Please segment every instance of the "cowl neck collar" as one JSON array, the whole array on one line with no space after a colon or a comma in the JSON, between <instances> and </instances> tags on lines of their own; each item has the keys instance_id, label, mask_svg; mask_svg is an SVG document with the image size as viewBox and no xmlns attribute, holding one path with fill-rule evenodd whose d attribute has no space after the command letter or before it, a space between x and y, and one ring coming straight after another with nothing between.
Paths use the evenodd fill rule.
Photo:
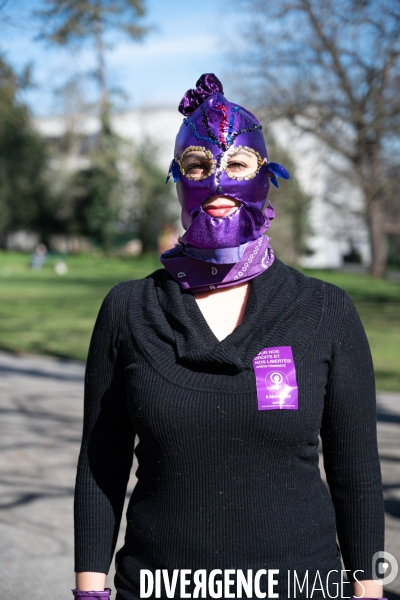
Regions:
<instances>
[{"instance_id":1,"label":"cowl neck collar","mask_svg":"<svg viewBox=\"0 0 400 600\"><path fill-rule=\"evenodd\" d=\"M135 347L161 372L166 372L166 376L180 377L179 365L185 366L195 373L223 373L230 375L252 369L252 360L264 347L291 346L296 363L300 361L312 344L324 314L325 284L317 279L306 277L296 270L284 265L277 257L273 264L264 272L249 282L250 288L242 323L222 341L218 340L208 325L191 292L182 290L178 284L165 269L160 269L146 278L133 283L128 313L129 325Z\"/></svg>"},{"instance_id":2,"label":"cowl neck collar","mask_svg":"<svg viewBox=\"0 0 400 600\"><path fill-rule=\"evenodd\" d=\"M238 371L242 371L245 367L249 351L254 343L254 333L260 320L261 315L266 312L270 295L276 290L277 279L283 265L280 261L276 261L263 273L249 282L250 289L242 322L234 331L221 341L215 336L205 319L192 293L181 290L178 284L171 278L165 280L162 286L157 287L158 298L162 310L174 334L176 353L180 360L189 363L233 366Z\"/></svg>"}]
</instances>

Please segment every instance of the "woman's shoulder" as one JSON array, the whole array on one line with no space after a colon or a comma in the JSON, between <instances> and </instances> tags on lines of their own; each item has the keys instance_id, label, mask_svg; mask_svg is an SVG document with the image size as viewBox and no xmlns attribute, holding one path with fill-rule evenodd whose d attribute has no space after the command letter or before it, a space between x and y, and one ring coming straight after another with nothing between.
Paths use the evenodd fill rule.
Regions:
<instances>
[{"instance_id":1,"label":"woman's shoulder","mask_svg":"<svg viewBox=\"0 0 400 600\"><path fill-rule=\"evenodd\" d=\"M319 305L322 310L322 315L324 322L332 321L339 325L345 321L349 314L354 315L357 311L352 300L349 295L343 288L314 276L307 275L295 268L278 261L280 268L280 279L286 281L289 292L293 299L302 297L304 302L314 306Z\"/></svg>"},{"instance_id":2,"label":"woman's shoulder","mask_svg":"<svg viewBox=\"0 0 400 600\"><path fill-rule=\"evenodd\" d=\"M161 268L142 278L128 280L119 282L114 286L110 289L106 296L112 298L116 297L122 294L128 294L135 288L149 288L153 287L159 283L171 278L167 272L164 268Z\"/></svg>"},{"instance_id":3,"label":"woman's shoulder","mask_svg":"<svg viewBox=\"0 0 400 600\"><path fill-rule=\"evenodd\" d=\"M280 260L276 259L277 266L280 266L280 278L289 281L293 288L297 287L300 292L300 289L318 291L316 290L321 290L325 298L334 302L340 302L350 300L348 293L342 288L317 277L311 275L305 274L298 269L294 267L287 265Z\"/></svg>"},{"instance_id":4,"label":"woman's shoulder","mask_svg":"<svg viewBox=\"0 0 400 600\"><path fill-rule=\"evenodd\" d=\"M145 303L147 297L156 294L156 288L163 284L171 278L164 268L160 268L144 278L128 280L120 282L111 288L103 300L103 304L113 313L118 312L125 311L133 293L136 298L141 297Z\"/></svg>"}]
</instances>

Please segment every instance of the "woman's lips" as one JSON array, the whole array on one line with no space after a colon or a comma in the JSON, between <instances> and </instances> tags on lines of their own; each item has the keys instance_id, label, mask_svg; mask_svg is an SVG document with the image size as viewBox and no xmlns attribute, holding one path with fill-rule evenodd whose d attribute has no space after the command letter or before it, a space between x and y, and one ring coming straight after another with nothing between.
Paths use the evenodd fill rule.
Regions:
<instances>
[{"instance_id":1,"label":"woman's lips","mask_svg":"<svg viewBox=\"0 0 400 600\"><path fill-rule=\"evenodd\" d=\"M222 206L213 206L212 205L205 207L203 210L208 214L213 217L223 217L227 216L232 212L238 208L235 206L230 205Z\"/></svg>"},{"instance_id":2,"label":"woman's lips","mask_svg":"<svg viewBox=\"0 0 400 600\"><path fill-rule=\"evenodd\" d=\"M239 202L233 199L229 198L212 198L207 200L203 205L203 210L208 214L213 217L225 217L235 212L240 204Z\"/></svg>"}]
</instances>

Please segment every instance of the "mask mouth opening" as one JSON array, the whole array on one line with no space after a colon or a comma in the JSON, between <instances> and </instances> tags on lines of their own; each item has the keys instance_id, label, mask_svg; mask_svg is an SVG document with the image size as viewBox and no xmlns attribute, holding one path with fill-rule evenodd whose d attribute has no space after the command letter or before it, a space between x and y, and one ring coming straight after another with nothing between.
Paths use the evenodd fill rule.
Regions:
<instances>
[{"instance_id":1,"label":"mask mouth opening","mask_svg":"<svg viewBox=\"0 0 400 600\"><path fill-rule=\"evenodd\" d=\"M229 216L241 208L242 202L230 196L217 195L213 195L205 200L202 205L202 210L207 214L215 218L223 218Z\"/></svg>"}]
</instances>

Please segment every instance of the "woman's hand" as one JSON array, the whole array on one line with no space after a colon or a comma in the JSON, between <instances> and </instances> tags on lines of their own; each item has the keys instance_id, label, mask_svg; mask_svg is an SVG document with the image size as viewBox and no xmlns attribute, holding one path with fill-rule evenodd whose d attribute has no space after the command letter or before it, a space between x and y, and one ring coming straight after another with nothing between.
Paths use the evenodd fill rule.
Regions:
<instances>
[{"instance_id":1,"label":"woman's hand","mask_svg":"<svg viewBox=\"0 0 400 600\"><path fill-rule=\"evenodd\" d=\"M378 581L374 580L361 580L352 582L352 592L354 597L364 598L382 598L383 594L383 587Z\"/></svg>"},{"instance_id":2,"label":"woman's hand","mask_svg":"<svg viewBox=\"0 0 400 600\"><path fill-rule=\"evenodd\" d=\"M103 591L105 587L106 577L106 573L92 572L80 572L76 574L76 589L84 591Z\"/></svg>"}]
</instances>

